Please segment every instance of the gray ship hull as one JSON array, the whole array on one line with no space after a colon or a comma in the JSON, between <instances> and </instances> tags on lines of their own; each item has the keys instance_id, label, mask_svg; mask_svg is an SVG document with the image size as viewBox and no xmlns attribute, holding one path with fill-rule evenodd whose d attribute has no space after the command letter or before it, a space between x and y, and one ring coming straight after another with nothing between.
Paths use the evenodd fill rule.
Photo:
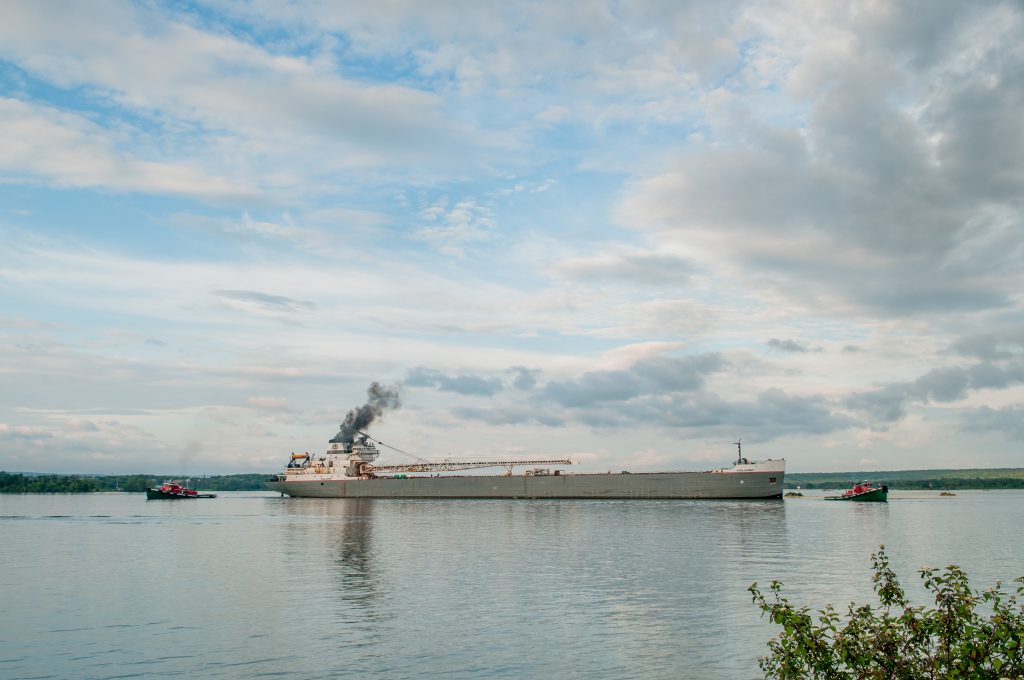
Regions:
<instances>
[{"instance_id":1,"label":"gray ship hull","mask_svg":"<svg viewBox=\"0 0 1024 680\"><path fill-rule=\"evenodd\" d=\"M272 481L266 483L268 489L297 497L359 498L488 498L535 499L539 498L564 499L761 499L782 498L784 471L740 473L684 472L617 474L583 474L539 476L454 476L332 480Z\"/></svg>"}]
</instances>

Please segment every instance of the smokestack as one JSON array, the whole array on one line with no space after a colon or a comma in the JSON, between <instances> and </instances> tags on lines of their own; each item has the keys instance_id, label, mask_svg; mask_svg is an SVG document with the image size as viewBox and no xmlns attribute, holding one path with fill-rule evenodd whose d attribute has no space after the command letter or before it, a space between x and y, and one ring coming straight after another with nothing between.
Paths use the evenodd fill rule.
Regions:
<instances>
[{"instance_id":1,"label":"smokestack","mask_svg":"<svg viewBox=\"0 0 1024 680\"><path fill-rule=\"evenodd\" d=\"M368 399L367 403L349 411L340 427L340 431L328 443L352 444L357 433L366 428L378 417L382 416L384 409L389 408L393 409L401 406L397 389L387 388L374 381L367 390Z\"/></svg>"}]
</instances>

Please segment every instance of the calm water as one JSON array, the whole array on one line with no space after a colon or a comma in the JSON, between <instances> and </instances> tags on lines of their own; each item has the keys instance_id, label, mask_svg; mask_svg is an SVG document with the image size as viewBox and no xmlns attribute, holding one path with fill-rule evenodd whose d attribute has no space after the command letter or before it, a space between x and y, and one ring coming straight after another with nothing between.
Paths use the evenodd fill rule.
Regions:
<instances>
[{"instance_id":1,"label":"calm water","mask_svg":"<svg viewBox=\"0 0 1024 680\"><path fill-rule=\"evenodd\" d=\"M263 493L226 493L216 499L187 502L147 501L139 494L0 496L0 678L116 678L145 676L330 678L360 676L379 678L760 678L756 662L776 628L761 620L745 589L754 580L782 579L793 600L807 604L842 603L870 596L870 553L884 542L908 590L923 598L915 570L922 565L962 564L978 587L1024 574L1024 544L1018 536L1024 492L990 491L941 498L933 492L907 492L885 504L827 503L815 498L768 502L682 501L484 501L283 499Z\"/></svg>"}]
</instances>

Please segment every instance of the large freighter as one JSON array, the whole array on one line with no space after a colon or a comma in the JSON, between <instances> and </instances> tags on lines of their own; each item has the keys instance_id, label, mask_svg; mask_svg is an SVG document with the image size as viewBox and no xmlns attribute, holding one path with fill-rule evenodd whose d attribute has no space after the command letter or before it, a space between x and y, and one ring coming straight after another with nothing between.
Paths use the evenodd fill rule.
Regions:
<instances>
[{"instance_id":1,"label":"large freighter","mask_svg":"<svg viewBox=\"0 0 1024 680\"><path fill-rule=\"evenodd\" d=\"M368 435L361 433L354 443L333 442L324 455L315 459L308 454L292 454L285 471L266 483L268 488L295 497L362 498L519 498L598 499L769 499L782 497L785 460L747 461L740 450L736 462L729 467L702 472L609 473L568 473L560 469L535 467L515 476L512 469L519 466L570 465L570 460L460 460L424 461L395 465L374 465L380 451ZM452 475L453 471L484 468L505 467L505 473L498 475Z\"/></svg>"}]
</instances>

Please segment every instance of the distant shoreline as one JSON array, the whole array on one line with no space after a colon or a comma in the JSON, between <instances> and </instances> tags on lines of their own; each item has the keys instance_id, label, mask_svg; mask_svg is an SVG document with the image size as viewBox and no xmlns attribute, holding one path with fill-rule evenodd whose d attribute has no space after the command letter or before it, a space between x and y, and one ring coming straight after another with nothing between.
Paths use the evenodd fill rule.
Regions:
<instances>
[{"instance_id":1,"label":"distant shoreline","mask_svg":"<svg viewBox=\"0 0 1024 680\"><path fill-rule=\"evenodd\" d=\"M272 473L252 473L229 475L197 476L137 474L129 475L99 475L44 473L10 473L0 471L0 493L79 493L102 492L143 492L149 487L153 487L168 479L191 479L190 486L198 490L211 491L241 491L262 490L264 481L270 477Z\"/></svg>"},{"instance_id":2,"label":"distant shoreline","mask_svg":"<svg viewBox=\"0 0 1024 680\"><path fill-rule=\"evenodd\" d=\"M797 487L805 489L830 489L849 488L854 482L865 481L888 485L891 489L914 490L1024 489L1024 468L976 468L964 469L909 470L897 471L864 471L821 473L786 473L786 487Z\"/></svg>"},{"instance_id":3,"label":"distant shoreline","mask_svg":"<svg viewBox=\"0 0 1024 680\"><path fill-rule=\"evenodd\" d=\"M891 489L922 490L1024 489L1024 468L978 468L974 469L957 469L835 472L831 473L786 473L786 488L817 489L846 489L859 480L888 485ZM110 475L0 472L0 493L80 493L121 491L128 492L140 492L169 478L184 478L179 475ZM263 483L273 474L268 472L192 477L192 487L200 490L217 491L251 491L264 489Z\"/></svg>"}]
</instances>

